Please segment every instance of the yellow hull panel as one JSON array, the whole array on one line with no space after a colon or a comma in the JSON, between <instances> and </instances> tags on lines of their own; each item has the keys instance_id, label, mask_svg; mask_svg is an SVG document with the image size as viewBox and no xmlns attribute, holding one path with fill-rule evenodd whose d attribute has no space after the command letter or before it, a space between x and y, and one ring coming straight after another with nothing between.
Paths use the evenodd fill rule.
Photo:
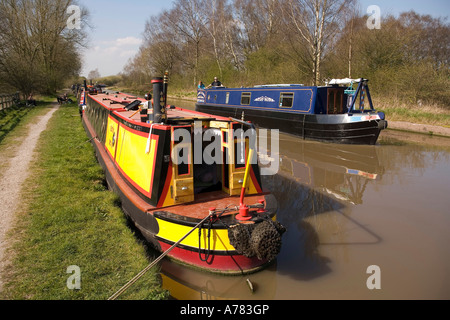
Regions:
<instances>
[{"instance_id":1,"label":"yellow hull panel","mask_svg":"<svg viewBox=\"0 0 450 320\"><path fill-rule=\"evenodd\" d=\"M174 243L176 242L189 232L194 227L179 224L156 218L159 226L159 230L158 237ZM235 251L235 249L229 242L228 233L228 229L211 229L210 242L210 250L219 251ZM199 239L198 230L196 230L180 243L182 245L190 247L195 249L199 249ZM200 249L208 249L208 229L204 228L201 232L200 241Z\"/></svg>"},{"instance_id":2,"label":"yellow hull panel","mask_svg":"<svg viewBox=\"0 0 450 320\"><path fill-rule=\"evenodd\" d=\"M150 198L151 196L155 164L156 150L158 143L158 136L152 136L150 143L150 152L146 153L147 142L148 138L140 133L138 133L115 120L109 116L106 137L106 141L105 145L110 155L115 161L121 170L137 188L144 192Z\"/></svg>"}]
</instances>

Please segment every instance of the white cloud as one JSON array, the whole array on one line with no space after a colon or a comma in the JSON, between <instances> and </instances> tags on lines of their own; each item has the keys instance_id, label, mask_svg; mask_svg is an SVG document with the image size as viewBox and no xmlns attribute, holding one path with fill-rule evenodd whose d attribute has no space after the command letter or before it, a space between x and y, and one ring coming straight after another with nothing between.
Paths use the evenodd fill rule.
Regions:
<instances>
[{"instance_id":1,"label":"white cloud","mask_svg":"<svg viewBox=\"0 0 450 320\"><path fill-rule=\"evenodd\" d=\"M134 37L128 36L130 37L120 38L115 40L116 44L119 46L124 46L133 45L138 46L142 43L142 39L139 39Z\"/></svg>"},{"instance_id":2,"label":"white cloud","mask_svg":"<svg viewBox=\"0 0 450 320\"><path fill-rule=\"evenodd\" d=\"M138 52L139 47L142 43L142 39L130 36L127 37L100 41L99 44L87 50L84 55L82 75L86 76L92 70L98 69L101 76L107 76L117 74L121 72L124 66L128 61L131 58Z\"/></svg>"}]
</instances>

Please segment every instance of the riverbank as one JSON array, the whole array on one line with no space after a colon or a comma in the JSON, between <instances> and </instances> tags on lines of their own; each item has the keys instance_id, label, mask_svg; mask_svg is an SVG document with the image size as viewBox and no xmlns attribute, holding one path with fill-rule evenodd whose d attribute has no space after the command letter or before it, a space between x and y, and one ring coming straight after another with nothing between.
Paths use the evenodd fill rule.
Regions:
<instances>
[{"instance_id":1,"label":"riverbank","mask_svg":"<svg viewBox=\"0 0 450 320\"><path fill-rule=\"evenodd\" d=\"M153 253L128 225L117 196L107 189L103 170L95 158L95 154L81 123L77 103L60 105L55 104L39 106L35 110L51 108L53 115L49 114L46 125L31 125L24 130L25 123L21 123L11 131L0 146L0 150L15 149L8 152L12 161L4 166L1 189L6 192L0 199L14 201L15 209L9 207L6 213L11 223L6 224L2 217L0 224L5 240L3 264L0 269L0 277L3 287L0 293L0 299L19 300L105 300L152 261ZM160 288L157 268L153 268L120 299L167 299L167 292ZM33 156L27 166L15 159L22 159L26 153ZM32 134L36 143L35 148L28 145ZM24 147L13 145L15 140L24 141ZM27 177L18 181L19 173L28 173ZM10 137L15 137L12 143Z\"/></svg>"},{"instance_id":2,"label":"riverbank","mask_svg":"<svg viewBox=\"0 0 450 320\"><path fill-rule=\"evenodd\" d=\"M441 136L450 138L450 128L442 126L425 124L414 123L403 121L388 121L388 129L409 132L431 135ZM449 143L450 145L450 140Z\"/></svg>"}]
</instances>

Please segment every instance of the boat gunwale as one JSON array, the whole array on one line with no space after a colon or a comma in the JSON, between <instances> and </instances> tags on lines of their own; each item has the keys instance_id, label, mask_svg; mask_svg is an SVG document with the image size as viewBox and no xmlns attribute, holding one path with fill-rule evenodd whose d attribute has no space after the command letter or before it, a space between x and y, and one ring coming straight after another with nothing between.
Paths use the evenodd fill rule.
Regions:
<instances>
[{"instance_id":1,"label":"boat gunwale","mask_svg":"<svg viewBox=\"0 0 450 320\"><path fill-rule=\"evenodd\" d=\"M123 112L129 112L129 110L126 110L122 104L122 108L117 108L110 106L106 105L103 101L96 97L100 95L107 95L102 93L94 95L90 94L86 95L108 110L111 114L116 116L124 121L132 124L147 129L141 130L145 132L149 132L150 128L160 129L165 130L170 130L170 127L178 125L175 123L166 124L154 123L148 123L139 121L123 115ZM188 113L193 114L193 118L184 118L178 120L180 121L197 120L201 121L206 119L196 119L195 116L200 115L214 121L220 121L233 122L229 118L205 113L194 110L186 109L170 105L168 105L166 110L174 110ZM177 121L177 117L167 117L170 122ZM134 100L139 100L146 103L146 100L138 97ZM123 95L128 96L127 94L123 93L118 93Z\"/></svg>"}]
</instances>

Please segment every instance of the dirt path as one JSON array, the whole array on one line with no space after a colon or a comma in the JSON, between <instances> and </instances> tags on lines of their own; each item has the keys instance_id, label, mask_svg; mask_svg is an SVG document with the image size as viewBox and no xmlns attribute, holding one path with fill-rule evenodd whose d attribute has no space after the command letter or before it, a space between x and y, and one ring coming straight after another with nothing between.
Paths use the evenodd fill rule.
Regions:
<instances>
[{"instance_id":1,"label":"dirt path","mask_svg":"<svg viewBox=\"0 0 450 320\"><path fill-rule=\"evenodd\" d=\"M28 173L28 168L33 156L35 148L41 132L45 130L48 122L52 115L57 110L58 104L55 103L53 108L46 114L38 118L38 122L29 126L27 136L21 139L22 143L15 151L15 155L9 160L9 164L3 173L0 183L0 291L2 291L3 285L3 271L6 265L10 262L6 253L8 246L6 235L14 220L14 214L16 211L20 196L23 182L27 179Z\"/></svg>"}]
</instances>

